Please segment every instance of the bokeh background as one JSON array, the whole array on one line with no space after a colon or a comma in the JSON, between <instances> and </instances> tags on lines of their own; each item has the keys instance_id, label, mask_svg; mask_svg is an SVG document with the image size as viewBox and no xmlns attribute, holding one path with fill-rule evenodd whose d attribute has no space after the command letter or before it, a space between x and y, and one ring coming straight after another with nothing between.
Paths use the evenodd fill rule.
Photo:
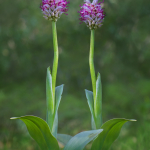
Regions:
<instances>
[{"instance_id":1,"label":"bokeh background","mask_svg":"<svg viewBox=\"0 0 150 150\"><path fill-rule=\"evenodd\" d=\"M113 118L119 118L137 119L137 122L126 123L123 128L118 139L115 141L110 150L150 150L150 144L149 142L150 138L150 0L105 0L104 6L107 15L102 27L95 32L95 67L96 71L101 73L103 88L103 121ZM39 150L39 148L33 139L29 135L25 126L21 121L8 119L14 116L35 115L45 119L46 105L45 98L45 86L46 68L50 65L52 69L53 57L53 51L51 23L43 18L39 7L41 0L17 0L13 1L7 0L0 0L0 150ZM79 15L77 12L79 9L79 5L84 2L81 0L70 0L68 15L63 14L61 18L57 21L57 26L59 49L60 54L57 81L57 85L65 84L62 100L59 109L59 133L64 133L74 135L82 131L90 129L90 113L86 99L84 89L92 90L88 61L89 51L90 30L83 24L79 24Z\"/></svg>"}]
</instances>

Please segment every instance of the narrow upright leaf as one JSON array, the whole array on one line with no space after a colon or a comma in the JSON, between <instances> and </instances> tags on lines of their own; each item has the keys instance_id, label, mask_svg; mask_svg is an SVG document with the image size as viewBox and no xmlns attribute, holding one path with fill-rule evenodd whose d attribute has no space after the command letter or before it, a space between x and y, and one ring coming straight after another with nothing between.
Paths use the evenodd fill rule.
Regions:
<instances>
[{"instance_id":1,"label":"narrow upright leaf","mask_svg":"<svg viewBox=\"0 0 150 150\"><path fill-rule=\"evenodd\" d=\"M48 67L47 70L46 85L46 94L47 108L47 112L46 121L48 124L50 128L51 132L52 132L53 125L54 119L54 101L52 87L52 79L50 71L50 67Z\"/></svg>"},{"instance_id":2,"label":"narrow upright leaf","mask_svg":"<svg viewBox=\"0 0 150 150\"><path fill-rule=\"evenodd\" d=\"M59 85L61 86L57 86L55 90L55 98L56 96L55 101L56 101L55 110L54 114L56 114L58 110L59 105L61 100L61 96L63 92L63 89L64 85Z\"/></svg>"},{"instance_id":3,"label":"narrow upright leaf","mask_svg":"<svg viewBox=\"0 0 150 150\"><path fill-rule=\"evenodd\" d=\"M86 96L89 107L92 115L94 118L94 103L93 96L93 92L90 91L85 89Z\"/></svg>"},{"instance_id":4,"label":"narrow upright leaf","mask_svg":"<svg viewBox=\"0 0 150 150\"><path fill-rule=\"evenodd\" d=\"M93 116L91 116L91 126L92 130L96 130L96 126Z\"/></svg>"},{"instance_id":5,"label":"narrow upright leaf","mask_svg":"<svg viewBox=\"0 0 150 150\"><path fill-rule=\"evenodd\" d=\"M97 129L96 128L95 121L94 108L94 103L93 96L93 92L89 91L90 90L85 90L87 100L91 113L91 125L93 130Z\"/></svg>"},{"instance_id":6,"label":"narrow upright leaf","mask_svg":"<svg viewBox=\"0 0 150 150\"><path fill-rule=\"evenodd\" d=\"M57 134L57 140L65 146L72 137L72 136L65 134Z\"/></svg>"},{"instance_id":7,"label":"narrow upright leaf","mask_svg":"<svg viewBox=\"0 0 150 150\"><path fill-rule=\"evenodd\" d=\"M61 100L61 96L63 91L63 86L65 85L59 85L61 86L57 86L55 89L55 101L56 105L55 103L54 116L54 120L53 124L52 133L55 138L57 138L57 134L58 124L58 108Z\"/></svg>"},{"instance_id":8,"label":"narrow upright leaf","mask_svg":"<svg viewBox=\"0 0 150 150\"><path fill-rule=\"evenodd\" d=\"M95 118L96 126L97 129L101 128L102 124L102 87L101 82L100 73L98 73L96 84L96 97L94 105Z\"/></svg>"},{"instance_id":9,"label":"narrow upright leaf","mask_svg":"<svg viewBox=\"0 0 150 150\"><path fill-rule=\"evenodd\" d=\"M52 134L57 140L57 136L58 122L58 113L56 113L53 124L52 133Z\"/></svg>"},{"instance_id":10,"label":"narrow upright leaf","mask_svg":"<svg viewBox=\"0 0 150 150\"><path fill-rule=\"evenodd\" d=\"M84 147L91 141L100 134L103 130L104 129L98 129L100 130L95 130L85 131L78 134L71 138L64 148L64 150L83 150Z\"/></svg>"},{"instance_id":11,"label":"narrow upright leaf","mask_svg":"<svg viewBox=\"0 0 150 150\"><path fill-rule=\"evenodd\" d=\"M37 142L41 149L42 150L59 150L58 142L57 141L53 136L50 131L48 124L42 119L38 117L34 116L24 116L20 117L14 117L10 119L19 119L23 121L26 125L29 132L32 138Z\"/></svg>"},{"instance_id":12,"label":"narrow upright leaf","mask_svg":"<svg viewBox=\"0 0 150 150\"><path fill-rule=\"evenodd\" d=\"M92 145L92 146L91 150L108 150L112 144L116 139L119 135L121 129L124 123L128 122L129 121L135 121L137 120L129 119L125 119L119 118L121 119L112 119L104 123L101 128L104 130L94 141Z\"/></svg>"}]
</instances>

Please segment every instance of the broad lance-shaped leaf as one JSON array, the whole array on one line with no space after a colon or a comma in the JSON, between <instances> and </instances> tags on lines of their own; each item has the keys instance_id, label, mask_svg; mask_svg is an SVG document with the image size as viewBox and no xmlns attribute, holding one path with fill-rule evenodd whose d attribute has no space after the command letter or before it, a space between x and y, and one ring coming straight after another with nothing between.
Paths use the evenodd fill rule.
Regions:
<instances>
[{"instance_id":1,"label":"broad lance-shaped leaf","mask_svg":"<svg viewBox=\"0 0 150 150\"><path fill-rule=\"evenodd\" d=\"M89 91L90 90L85 90L87 100L91 113L91 125L93 130L97 129L96 128L95 121L94 117L95 119L94 110L94 103L93 96L93 92Z\"/></svg>"},{"instance_id":2,"label":"broad lance-shaped leaf","mask_svg":"<svg viewBox=\"0 0 150 150\"><path fill-rule=\"evenodd\" d=\"M97 129L101 128L102 124L102 88L100 74L99 72L97 76L96 87L96 98L94 104L95 119L96 127Z\"/></svg>"},{"instance_id":3,"label":"broad lance-shaped leaf","mask_svg":"<svg viewBox=\"0 0 150 150\"><path fill-rule=\"evenodd\" d=\"M65 85L59 85L61 86L57 86L55 89L55 101L56 105L55 103L54 116L54 120L53 124L52 133L55 138L57 138L57 134L58 124L58 108L61 100L61 96L63 92L63 86Z\"/></svg>"},{"instance_id":4,"label":"broad lance-shaped leaf","mask_svg":"<svg viewBox=\"0 0 150 150\"><path fill-rule=\"evenodd\" d=\"M50 71L50 67L48 67L47 70L46 85L46 95L47 107L47 111L46 115L47 113L46 120L46 121L50 128L51 132L52 132L53 125L54 119L54 101L52 87L52 77Z\"/></svg>"},{"instance_id":5,"label":"broad lance-shaped leaf","mask_svg":"<svg viewBox=\"0 0 150 150\"><path fill-rule=\"evenodd\" d=\"M59 146L57 140L53 136L50 131L48 124L42 119L38 117L34 116L24 116L20 117L14 117L10 119L19 119L23 121L26 125L29 132L32 138L37 142L41 149L42 150L59 150Z\"/></svg>"},{"instance_id":6,"label":"broad lance-shaped leaf","mask_svg":"<svg viewBox=\"0 0 150 150\"><path fill-rule=\"evenodd\" d=\"M24 119L23 121L26 125L29 133L31 137L35 140L41 149L41 150L45 149L43 150L48 150L48 147L43 135L39 128L31 121L27 119ZM17 118L10 118L13 119L19 119Z\"/></svg>"},{"instance_id":7,"label":"broad lance-shaped leaf","mask_svg":"<svg viewBox=\"0 0 150 150\"><path fill-rule=\"evenodd\" d=\"M97 129L99 130L95 130L85 131L80 133L71 138L64 148L64 150L83 150L83 149L86 145L100 134L103 130L104 129Z\"/></svg>"},{"instance_id":8,"label":"broad lance-shaped leaf","mask_svg":"<svg viewBox=\"0 0 150 150\"><path fill-rule=\"evenodd\" d=\"M57 140L65 146L72 137L72 136L65 134L57 134Z\"/></svg>"},{"instance_id":9,"label":"broad lance-shaped leaf","mask_svg":"<svg viewBox=\"0 0 150 150\"><path fill-rule=\"evenodd\" d=\"M92 146L91 150L108 150L112 144L116 139L119 135L121 129L124 124L125 123L129 121L135 121L137 120L129 119L123 119L121 118L119 119L115 118L117 119L112 119L104 123L101 128L103 129L103 131L94 141L92 145Z\"/></svg>"}]
</instances>

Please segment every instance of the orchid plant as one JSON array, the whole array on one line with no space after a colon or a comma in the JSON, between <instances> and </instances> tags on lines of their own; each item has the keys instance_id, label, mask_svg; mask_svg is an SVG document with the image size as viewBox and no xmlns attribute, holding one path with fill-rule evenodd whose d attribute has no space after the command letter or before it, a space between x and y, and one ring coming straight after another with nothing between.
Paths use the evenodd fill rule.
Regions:
<instances>
[{"instance_id":1,"label":"orchid plant","mask_svg":"<svg viewBox=\"0 0 150 150\"><path fill-rule=\"evenodd\" d=\"M103 124L102 119L102 87L100 74L99 72L96 79L94 64L94 33L97 28L101 27L103 21L105 17L105 12L101 5L103 2L98 3L98 0L94 0L91 3L90 0L86 0L79 11L80 15L80 19L81 23L85 22L87 26L91 31L90 49L89 60L89 64L91 76L93 92L91 91L85 90L86 95L88 104L91 112L91 124L92 130L82 132L72 137L72 136L64 134L58 134L57 130L58 126L58 108L61 100L61 96L63 91L63 85L57 86L56 88L56 80L58 64L58 58L59 54L58 49L57 35L56 24L57 21L64 12L67 16L66 12L69 10L67 8L69 3L65 0L43 0L40 7L44 16L43 17L48 20L52 21L53 41L54 50L54 54L53 67L51 71L50 67L47 68L46 87L46 98L47 106L46 121L38 117L34 116L29 116L13 117L10 119L20 119L26 124L28 131L33 139L34 139L42 150L60 150L59 146L58 141L64 145L64 150L83 150L86 145L90 142L93 141L91 148L91 150L108 150L112 144L118 136L123 125L125 123L129 121L135 121L137 120L118 118L109 120Z\"/></svg>"}]
</instances>

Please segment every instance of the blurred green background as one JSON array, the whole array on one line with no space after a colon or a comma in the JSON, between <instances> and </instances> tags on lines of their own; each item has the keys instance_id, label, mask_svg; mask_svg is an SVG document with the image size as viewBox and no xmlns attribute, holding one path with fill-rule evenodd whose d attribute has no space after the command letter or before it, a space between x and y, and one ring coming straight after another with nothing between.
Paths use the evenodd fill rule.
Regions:
<instances>
[{"instance_id":1,"label":"blurred green background","mask_svg":"<svg viewBox=\"0 0 150 150\"><path fill-rule=\"evenodd\" d=\"M105 0L104 8L105 6L106 16L103 25L100 29L96 30L95 39L95 67L96 71L101 73L103 88L103 121L113 118L119 118L137 119L137 122L126 123L123 128L118 139L112 145L111 150L150 150L150 144L149 142L150 138L150 0L124 0ZM31 139L24 124L20 121L16 120L10 120L9 118L14 116L35 115L45 119L46 106L45 99L45 86L46 68L50 65L52 69L53 57L53 51L51 23L43 18L39 7L41 0L27 0L23 1L19 0L12 1L8 0L0 0L0 92L0 150L39 150L39 148L33 139ZM79 24L79 15L77 12L79 9L79 5L84 2L81 0L70 0L68 15L64 15L57 21L57 26L59 49L60 54L57 81L57 85L65 84L62 100L59 109L59 133L64 133L74 135L82 131L90 129L90 113L86 99L84 89L92 90L88 61L89 49L90 32L85 24Z\"/></svg>"}]
</instances>

